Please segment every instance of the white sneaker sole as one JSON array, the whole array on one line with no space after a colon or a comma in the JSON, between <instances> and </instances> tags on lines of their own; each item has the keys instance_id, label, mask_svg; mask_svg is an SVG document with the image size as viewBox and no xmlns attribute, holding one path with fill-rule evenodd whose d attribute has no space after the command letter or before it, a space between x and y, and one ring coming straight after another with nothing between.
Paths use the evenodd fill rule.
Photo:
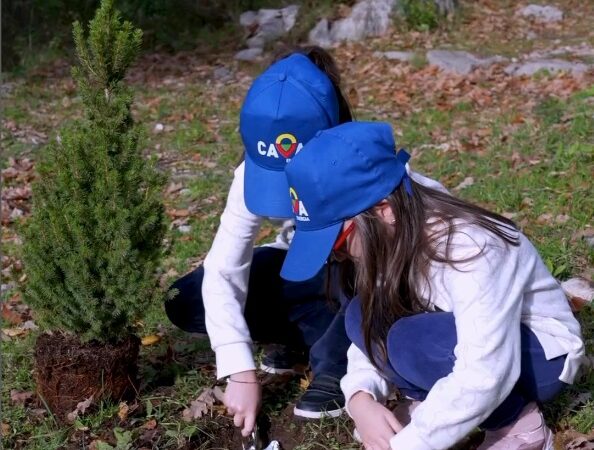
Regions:
<instances>
[{"instance_id":1,"label":"white sneaker sole","mask_svg":"<svg viewBox=\"0 0 594 450\"><path fill-rule=\"evenodd\" d=\"M302 410L296 407L294 409L294 415L300 417L308 419L336 418L342 415L346 408L335 409L337 410L323 411L312 411Z\"/></svg>"}]
</instances>

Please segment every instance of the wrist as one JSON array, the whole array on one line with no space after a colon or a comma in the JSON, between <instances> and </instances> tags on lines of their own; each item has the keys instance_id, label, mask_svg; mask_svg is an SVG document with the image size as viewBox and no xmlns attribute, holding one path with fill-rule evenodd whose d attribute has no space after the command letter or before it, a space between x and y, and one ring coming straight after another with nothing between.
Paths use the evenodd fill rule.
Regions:
<instances>
[{"instance_id":1,"label":"wrist","mask_svg":"<svg viewBox=\"0 0 594 450\"><path fill-rule=\"evenodd\" d=\"M234 382L245 383L259 383L255 370L249 370L232 374L228 377L228 381Z\"/></svg>"},{"instance_id":2,"label":"wrist","mask_svg":"<svg viewBox=\"0 0 594 450\"><path fill-rule=\"evenodd\" d=\"M352 395L349 401L349 409L355 408L360 404L367 403L370 401L375 402L375 398L370 394L367 392L363 391L359 391Z\"/></svg>"}]
</instances>

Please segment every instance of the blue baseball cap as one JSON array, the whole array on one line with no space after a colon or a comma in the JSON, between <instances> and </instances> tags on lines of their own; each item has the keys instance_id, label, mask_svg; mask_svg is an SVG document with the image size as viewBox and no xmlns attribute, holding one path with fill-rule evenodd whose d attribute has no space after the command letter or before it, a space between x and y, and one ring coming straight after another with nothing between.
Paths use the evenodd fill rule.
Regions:
<instances>
[{"instance_id":1,"label":"blue baseball cap","mask_svg":"<svg viewBox=\"0 0 594 450\"><path fill-rule=\"evenodd\" d=\"M244 196L247 209L256 215L283 218L292 217L287 181L284 171L285 166L318 131L336 126L339 119L339 108L335 89L330 79L306 56L298 52L273 64L255 80L247 94L240 113L240 131L245 149L245 165Z\"/></svg>"},{"instance_id":2,"label":"blue baseball cap","mask_svg":"<svg viewBox=\"0 0 594 450\"><path fill-rule=\"evenodd\" d=\"M287 280L300 281L311 278L321 269L328 257L345 221L370 208L388 196L407 177L406 164L410 156L403 150L396 152L392 130L389 124L376 122L350 122L319 133L305 145L303 149L285 169L295 218L296 230L281 271L281 276ZM411 185L406 184L409 193Z\"/></svg>"}]
</instances>

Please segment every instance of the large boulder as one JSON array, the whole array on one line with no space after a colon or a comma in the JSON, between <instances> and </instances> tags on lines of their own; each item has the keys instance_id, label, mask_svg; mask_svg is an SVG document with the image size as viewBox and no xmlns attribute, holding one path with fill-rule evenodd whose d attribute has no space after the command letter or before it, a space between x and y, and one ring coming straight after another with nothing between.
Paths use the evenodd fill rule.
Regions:
<instances>
[{"instance_id":1,"label":"large boulder","mask_svg":"<svg viewBox=\"0 0 594 450\"><path fill-rule=\"evenodd\" d=\"M299 9L299 5L291 5L280 9L261 9L258 11L247 11L241 14L240 19L240 24L248 30L251 35L247 40L247 43L250 48L263 48L267 43L275 40L287 33L294 27Z\"/></svg>"},{"instance_id":2,"label":"large boulder","mask_svg":"<svg viewBox=\"0 0 594 450\"><path fill-rule=\"evenodd\" d=\"M313 44L325 47L330 47L344 41L357 41L368 37L381 36L387 32L392 22L392 16L396 0L363 0L354 5L349 16L345 18L332 22L325 19L320 20L316 26L309 32L309 41Z\"/></svg>"}]
</instances>

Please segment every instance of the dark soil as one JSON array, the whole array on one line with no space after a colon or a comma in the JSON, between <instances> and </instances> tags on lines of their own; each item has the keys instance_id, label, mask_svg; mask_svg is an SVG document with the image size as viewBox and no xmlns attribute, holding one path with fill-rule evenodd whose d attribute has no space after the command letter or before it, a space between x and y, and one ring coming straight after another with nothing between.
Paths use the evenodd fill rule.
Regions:
<instances>
[{"instance_id":1,"label":"dark soil","mask_svg":"<svg viewBox=\"0 0 594 450\"><path fill-rule=\"evenodd\" d=\"M138 369L137 362L140 342L137 337L131 336L119 344L102 344L95 342L83 343L75 336L55 333L51 335L42 333L37 340L35 350L37 392L41 401L46 403L49 408L58 419L65 421L67 415L75 410L78 404L93 396L93 403L102 399L114 401L133 398L136 394L138 385L137 378Z\"/></svg>"}]
</instances>

